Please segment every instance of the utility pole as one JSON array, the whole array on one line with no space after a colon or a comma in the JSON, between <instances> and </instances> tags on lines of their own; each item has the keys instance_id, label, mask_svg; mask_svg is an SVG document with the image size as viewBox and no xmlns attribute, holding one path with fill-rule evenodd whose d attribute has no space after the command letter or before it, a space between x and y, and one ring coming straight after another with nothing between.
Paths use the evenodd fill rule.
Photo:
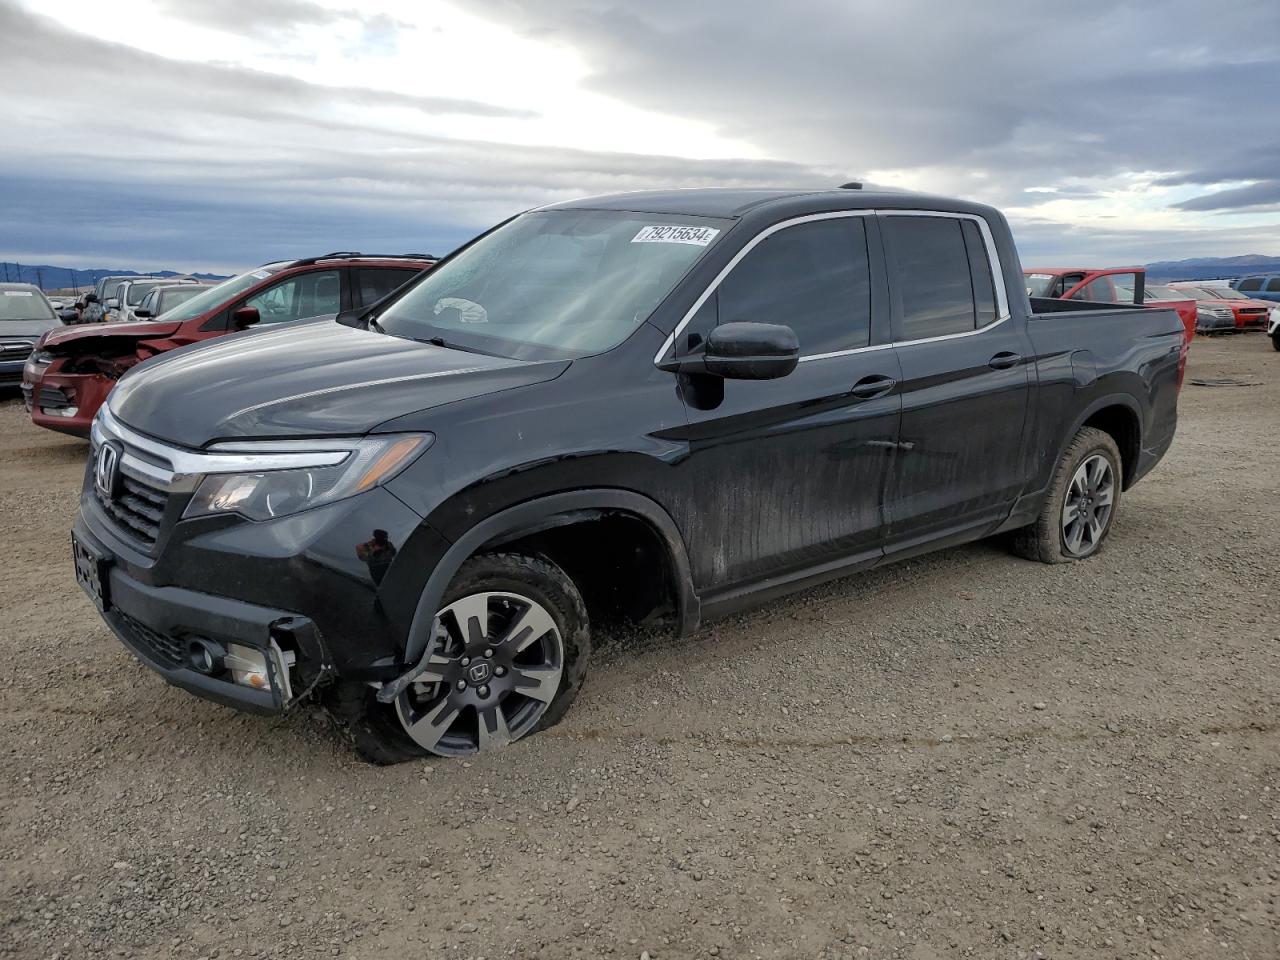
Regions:
<instances>
[{"instance_id":1,"label":"utility pole","mask_svg":"<svg viewBox=\"0 0 1280 960\"><path fill-rule=\"evenodd\" d=\"M37 266L36 271L37 285L40 290L43 291L43 287L42 270Z\"/></svg>"},{"instance_id":2,"label":"utility pole","mask_svg":"<svg viewBox=\"0 0 1280 960\"><path fill-rule=\"evenodd\" d=\"M4 274L5 278L5 282L9 282L9 274L7 260L3 264Z\"/></svg>"},{"instance_id":3,"label":"utility pole","mask_svg":"<svg viewBox=\"0 0 1280 960\"><path fill-rule=\"evenodd\" d=\"M22 282L22 271L21 264L15 261L16 275L16 282Z\"/></svg>"}]
</instances>

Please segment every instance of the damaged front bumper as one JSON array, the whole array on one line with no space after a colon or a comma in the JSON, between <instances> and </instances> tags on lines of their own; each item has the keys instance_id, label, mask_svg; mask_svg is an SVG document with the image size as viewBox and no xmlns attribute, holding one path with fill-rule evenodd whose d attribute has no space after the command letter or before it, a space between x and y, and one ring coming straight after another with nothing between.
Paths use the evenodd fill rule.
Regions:
<instances>
[{"instance_id":1,"label":"damaged front bumper","mask_svg":"<svg viewBox=\"0 0 1280 960\"><path fill-rule=\"evenodd\" d=\"M333 671L332 660L320 634L311 620L299 615L172 586L152 586L130 577L80 518L72 530L78 580L120 641L142 662L172 684L198 696L233 708L264 714L281 713L304 698Z\"/></svg>"}]
</instances>

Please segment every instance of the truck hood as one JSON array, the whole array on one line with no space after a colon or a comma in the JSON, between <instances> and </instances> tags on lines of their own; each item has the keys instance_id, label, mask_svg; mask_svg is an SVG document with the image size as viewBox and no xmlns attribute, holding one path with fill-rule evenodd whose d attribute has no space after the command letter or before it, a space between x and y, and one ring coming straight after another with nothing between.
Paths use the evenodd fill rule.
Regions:
<instances>
[{"instance_id":1,"label":"truck hood","mask_svg":"<svg viewBox=\"0 0 1280 960\"><path fill-rule=\"evenodd\" d=\"M180 324L175 322L148 322L131 322L91 324L54 328L45 338L40 347L56 354L82 353L93 349L105 337L129 337L140 339L166 338L177 332Z\"/></svg>"},{"instance_id":2,"label":"truck hood","mask_svg":"<svg viewBox=\"0 0 1280 960\"><path fill-rule=\"evenodd\" d=\"M270 331L249 331L171 352L139 365L124 376L109 396L112 415L148 436L196 449L219 439L353 435L367 433L388 420L463 399L553 379L567 368L569 361L533 362L505 359L434 346L328 322L294 324Z\"/></svg>"}]
</instances>

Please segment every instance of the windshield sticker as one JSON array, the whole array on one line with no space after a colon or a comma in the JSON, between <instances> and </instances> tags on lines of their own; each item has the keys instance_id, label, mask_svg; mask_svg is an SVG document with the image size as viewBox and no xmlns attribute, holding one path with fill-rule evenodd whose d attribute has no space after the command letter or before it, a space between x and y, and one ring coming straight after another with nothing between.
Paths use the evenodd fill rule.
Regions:
<instances>
[{"instance_id":1,"label":"windshield sticker","mask_svg":"<svg viewBox=\"0 0 1280 960\"><path fill-rule=\"evenodd\" d=\"M642 228L633 239L631 243L675 243L706 246L719 234L719 229L707 227L672 225L650 225Z\"/></svg>"},{"instance_id":2,"label":"windshield sticker","mask_svg":"<svg viewBox=\"0 0 1280 960\"><path fill-rule=\"evenodd\" d=\"M271 273L267 271L256 271L250 275L259 280L266 279L271 276Z\"/></svg>"},{"instance_id":3,"label":"windshield sticker","mask_svg":"<svg viewBox=\"0 0 1280 960\"><path fill-rule=\"evenodd\" d=\"M34 293L30 291L5 291L5 296L33 297Z\"/></svg>"}]
</instances>

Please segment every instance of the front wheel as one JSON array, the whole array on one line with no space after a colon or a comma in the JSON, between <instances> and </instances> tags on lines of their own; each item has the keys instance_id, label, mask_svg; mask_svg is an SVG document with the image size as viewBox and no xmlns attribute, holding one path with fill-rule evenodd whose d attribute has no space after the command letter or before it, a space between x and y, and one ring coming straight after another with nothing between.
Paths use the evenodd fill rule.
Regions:
<instances>
[{"instance_id":1,"label":"front wheel","mask_svg":"<svg viewBox=\"0 0 1280 960\"><path fill-rule=\"evenodd\" d=\"M435 618L426 670L390 705L380 703L372 687L340 683L330 696L330 708L363 758L384 765L426 755L467 756L499 748L557 723L567 711L584 680L590 647L587 613L577 588L562 570L544 559L516 554L486 554L470 559L455 577Z\"/></svg>"},{"instance_id":2,"label":"front wheel","mask_svg":"<svg viewBox=\"0 0 1280 960\"><path fill-rule=\"evenodd\" d=\"M1088 558L1098 551L1111 529L1120 500L1122 469L1118 447L1110 435L1098 429L1087 427L1077 433L1061 459L1040 514L1035 523L1015 532L1011 542L1014 552L1027 558L1047 563L1061 563Z\"/></svg>"},{"instance_id":3,"label":"front wheel","mask_svg":"<svg viewBox=\"0 0 1280 960\"><path fill-rule=\"evenodd\" d=\"M1271 338L1274 350L1280 352L1280 328L1277 328L1277 330L1271 334Z\"/></svg>"}]
</instances>

